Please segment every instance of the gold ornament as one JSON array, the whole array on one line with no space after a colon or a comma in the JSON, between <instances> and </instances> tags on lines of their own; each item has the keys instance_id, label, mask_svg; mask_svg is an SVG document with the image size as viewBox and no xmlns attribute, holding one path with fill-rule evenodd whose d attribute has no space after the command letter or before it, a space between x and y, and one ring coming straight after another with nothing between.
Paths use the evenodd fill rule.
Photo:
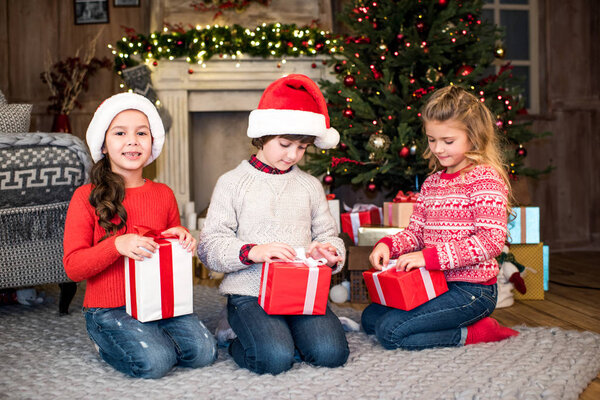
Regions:
<instances>
[{"instance_id":1,"label":"gold ornament","mask_svg":"<svg viewBox=\"0 0 600 400\"><path fill-rule=\"evenodd\" d=\"M381 134L372 134L369 138L369 143L370 147L377 151L385 152L389 147L390 145L390 139L387 135Z\"/></svg>"},{"instance_id":2,"label":"gold ornament","mask_svg":"<svg viewBox=\"0 0 600 400\"><path fill-rule=\"evenodd\" d=\"M504 59L505 55L505 50L502 45L498 45L495 49L495 57L500 59Z\"/></svg>"},{"instance_id":3,"label":"gold ornament","mask_svg":"<svg viewBox=\"0 0 600 400\"><path fill-rule=\"evenodd\" d=\"M370 161L374 161L376 158L376 156L374 152L372 152L368 155L370 156L368 157Z\"/></svg>"}]
</instances>

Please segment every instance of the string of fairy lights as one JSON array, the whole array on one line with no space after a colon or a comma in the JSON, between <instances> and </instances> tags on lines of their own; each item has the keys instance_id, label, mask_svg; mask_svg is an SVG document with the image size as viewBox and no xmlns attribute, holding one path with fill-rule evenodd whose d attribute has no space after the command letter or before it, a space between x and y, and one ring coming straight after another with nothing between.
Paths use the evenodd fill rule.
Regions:
<instances>
[{"instance_id":1,"label":"string of fairy lights","mask_svg":"<svg viewBox=\"0 0 600 400\"><path fill-rule=\"evenodd\" d=\"M162 31L145 35L130 31L114 45L107 45L115 57L114 68L119 75L123 69L144 63L156 66L160 60L184 59L190 64L197 64L205 68L205 62L216 56L235 60L239 63L244 55L276 58L285 63L285 57L314 56L334 53L339 43L337 38L329 32L313 27L298 27L294 24L264 23L252 29L238 25L228 26L211 25L199 26L186 30L181 28L171 29L164 27ZM190 67L188 73L193 73L194 69Z\"/></svg>"}]
</instances>

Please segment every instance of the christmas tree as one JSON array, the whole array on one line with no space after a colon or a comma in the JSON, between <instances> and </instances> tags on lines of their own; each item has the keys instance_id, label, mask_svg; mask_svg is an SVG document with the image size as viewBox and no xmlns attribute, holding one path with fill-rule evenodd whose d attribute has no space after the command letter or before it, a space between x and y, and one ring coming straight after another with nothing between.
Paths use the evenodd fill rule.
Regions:
<instances>
[{"instance_id":1,"label":"christmas tree","mask_svg":"<svg viewBox=\"0 0 600 400\"><path fill-rule=\"evenodd\" d=\"M482 2L475 0L354 0L345 7L341 20L352 31L351 35L346 37L331 61L337 76L336 82L322 81L321 85L328 101L331 123L341 134L341 143L334 149L310 154L306 167L315 175L325 174L323 181L332 187L345 184L365 185L369 191L384 190L391 193L400 190L416 190L430 171L422 155L427 145L422 129L420 111L432 92L447 85L459 85L476 94L497 117L497 133L506 144L506 157L509 176L515 180L520 176L534 176L547 172L524 167L526 153L525 143L542 135L531 132L530 123L518 121L518 114L525 114L523 91L507 63L502 64L503 49L501 30L480 18ZM497 74L494 65L502 65Z\"/></svg>"}]
</instances>

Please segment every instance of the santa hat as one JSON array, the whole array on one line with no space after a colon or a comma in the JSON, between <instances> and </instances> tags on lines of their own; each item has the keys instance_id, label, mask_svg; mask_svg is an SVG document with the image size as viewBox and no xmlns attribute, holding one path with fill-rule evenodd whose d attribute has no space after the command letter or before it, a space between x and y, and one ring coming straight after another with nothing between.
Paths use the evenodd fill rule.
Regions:
<instances>
[{"instance_id":1,"label":"santa hat","mask_svg":"<svg viewBox=\"0 0 600 400\"><path fill-rule=\"evenodd\" d=\"M160 155L165 139L165 133L162 121L155 106L145 97L138 94L126 92L117 94L110 97L100 104L95 113L88 127L86 135L86 139L93 161L97 162L103 158L102 148L104 144L106 132L112 121L116 115L123 111L131 109L140 111L145 114L149 122L151 134L153 138L152 149L151 155L145 164L145 166L149 164L153 161Z\"/></svg>"},{"instance_id":2,"label":"santa hat","mask_svg":"<svg viewBox=\"0 0 600 400\"><path fill-rule=\"evenodd\" d=\"M331 127L326 102L316 83L306 76L299 74L292 74L275 81L266 88L262 96L257 109L250 113L247 135L252 138L256 138L268 135L311 135L316 137L314 143L318 148L327 149L335 147L339 141L339 134L337 130Z\"/></svg>"}]
</instances>

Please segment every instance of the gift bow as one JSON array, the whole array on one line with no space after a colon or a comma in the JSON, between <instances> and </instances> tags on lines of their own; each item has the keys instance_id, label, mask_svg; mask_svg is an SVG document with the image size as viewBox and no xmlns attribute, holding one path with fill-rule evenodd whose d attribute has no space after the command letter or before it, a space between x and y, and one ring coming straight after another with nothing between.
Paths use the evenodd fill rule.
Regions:
<instances>
[{"instance_id":1,"label":"gift bow","mask_svg":"<svg viewBox=\"0 0 600 400\"><path fill-rule=\"evenodd\" d=\"M327 200L332 200L336 198L336 195L332 193L331 194L327 194L326 197Z\"/></svg>"},{"instance_id":2,"label":"gift bow","mask_svg":"<svg viewBox=\"0 0 600 400\"><path fill-rule=\"evenodd\" d=\"M361 212L368 211L374 208L378 208L375 204L370 204L356 203L352 208L348 206L344 203L343 205L344 209L346 212L355 213Z\"/></svg>"},{"instance_id":3,"label":"gift bow","mask_svg":"<svg viewBox=\"0 0 600 400\"><path fill-rule=\"evenodd\" d=\"M162 232L157 230L152 229L148 227L140 225L137 225L133 227L132 232L138 234L142 236L149 237L150 237L154 239L169 238L175 238L178 236L171 234L162 234Z\"/></svg>"},{"instance_id":4,"label":"gift bow","mask_svg":"<svg viewBox=\"0 0 600 400\"><path fill-rule=\"evenodd\" d=\"M310 268L315 268L319 266L327 263L327 260L324 258L315 259L310 256L306 257L306 252L304 248L295 248L296 256L295 262L300 262L304 264Z\"/></svg>"},{"instance_id":5,"label":"gift bow","mask_svg":"<svg viewBox=\"0 0 600 400\"><path fill-rule=\"evenodd\" d=\"M418 198L419 194L417 193L413 193L412 191L408 191L406 194L401 190L400 190L392 201L394 203L412 202L416 202Z\"/></svg>"}]
</instances>

